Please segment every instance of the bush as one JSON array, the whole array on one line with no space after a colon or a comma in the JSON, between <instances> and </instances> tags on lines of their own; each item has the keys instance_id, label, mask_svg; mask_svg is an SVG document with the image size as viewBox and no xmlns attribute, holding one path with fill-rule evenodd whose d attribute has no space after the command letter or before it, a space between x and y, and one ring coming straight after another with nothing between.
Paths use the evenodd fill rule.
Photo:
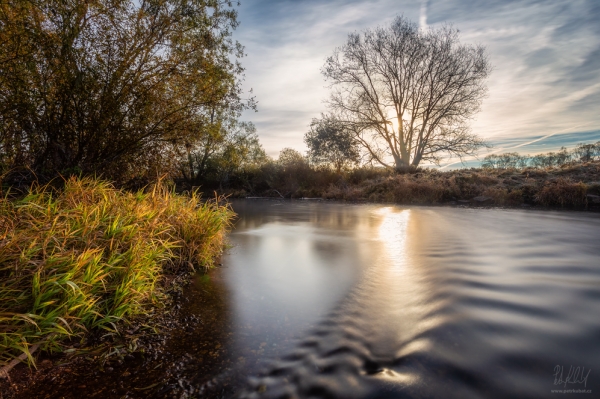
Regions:
<instances>
[{"instance_id":1,"label":"bush","mask_svg":"<svg viewBox=\"0 0 600 399\"><path fill-rule=\"evenodd\" d=\"M490 187L485 189L482 194L483 196L492 198L495 205L503 205L512 206L519 205L523 203L523 191L519 189L509 189L497 187Z\"/></svg>"},{"instance_id":2,"label":"bush","mask_svg":"<svg viewBox=\"0 0 600 399\"><path fill-rule=\"evenodd\" d=\"M587 188L586 184L580 182L576 183L568 179L558 178L557 180L548 182L545 184L535 197L536 202L545 206L558 206L563 207L567 206L572 207L585 207L587 204L587 200L586 196Z\"/></svg>"},{"instance_id":3,"label":"bush","mask_svg":"<svg viewBox=\"0 0 600 399\"><path fill-rule=\"evenodd\" d=\"M592 183L588 185L587 190L587 194L598 195L600 195L600 183Z\"/></svg>"},{"instance_id":4,"label":"bush","mask_svg":"<svg viewBox=\"0 0 600 399\"><path fill-rule=\"evenodd\" d=\"M37 345L42 349L61 351L61 340L67 337L82 337L91 329L116 330L116 322L144 312L148 305L159 303L165 292L164 276L183 266L197 265L207 267L212 266L214 256L220 253L233 214L229 207L221 206L216 202L203 202L196 196L187 197L176 195L160 184L136 193L127 193L97 179L68 179L62 191L54 192L47 186L32 188L26 197L18 200L0 199L0 333L0 365L24 352L31 363L30 347Z\"/></svg>"}]
</instances>

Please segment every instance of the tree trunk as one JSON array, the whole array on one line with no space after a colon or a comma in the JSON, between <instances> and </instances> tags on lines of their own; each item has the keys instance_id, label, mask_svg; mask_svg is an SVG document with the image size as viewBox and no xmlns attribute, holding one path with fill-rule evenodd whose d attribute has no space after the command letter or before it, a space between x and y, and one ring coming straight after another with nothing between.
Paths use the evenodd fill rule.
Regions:
<instances>
[{"instance_id":1,"label":"tree trunk","mask_svg":"<svg viewBox=\"0 0 600 399\"><path fill-rule=\"evenodd\" d=\"M403 158L395 154L394 153L395 168L396 172L401 173L406 173L410 171L411 169L411 165L409 164L408 157L407 158Z\"/></svg>"}]
</instances>

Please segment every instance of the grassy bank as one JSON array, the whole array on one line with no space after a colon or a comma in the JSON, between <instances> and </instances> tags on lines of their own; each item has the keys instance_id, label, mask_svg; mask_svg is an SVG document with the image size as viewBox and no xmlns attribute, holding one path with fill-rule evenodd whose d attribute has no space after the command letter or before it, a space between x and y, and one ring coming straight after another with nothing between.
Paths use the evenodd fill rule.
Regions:
<instances>
[{"instance_id":1,"label":"grassy bank","mask_svg":"<svg viewBox=\"0 0 600 399\"><path fill-rule=\"evenodd\" d=\"M121 191L102 181L72 178L58 192L46 187L34 187L23 199L0 199L0 368L16 357L26 355L31 363L33 349L62 351L65 338L83 338L91 331L101 329L115 332L120 322L128 321L153 306L160 306L168 287L169 277L197 266L209 267L222 249L233 211L214 202L202 202L198 196L178 196L160 184L135 193Z\"/></svg>"},{"instance_id":2,"label":"grassy bank","mask_svg":"<svg viewBox=\"0 0 600 399\"><path fill-rule=\"evenodd\" d=\"M433 169L421 169L412 173L398 174L382 169L360 168L340 173L336 173L329 169L312 167L305 165L289 167L273 177L266 179L257 174L252 185L234 185L223 192L235 196L265 196L293 198L306 197L352 201L387 202L402 204L466 204L509 207L526 205L580 209L590 209L600 207L600 160L565 164L559 166L514 168L477 168L440 171Z\"/></svg>"},{"instance_id":3,"label":"grassy bank","mask_svg":"<svg viewBox=\"0 0 600 399\"><path fill-rule=\"evenodd\" d=\"M532 168L520 169L466 169L444 172L425 170L416 173L382 177L365 181L356 185L333 185L323 192L323 198L351 200L364 200L378 202L392 202L402 204L446 204L450 203L463 204L506 206L536 205L548 207L587 208L598 205L600 190L600 162L595 162L554 168L536 169Z\"/></svg>"}]
</instances>

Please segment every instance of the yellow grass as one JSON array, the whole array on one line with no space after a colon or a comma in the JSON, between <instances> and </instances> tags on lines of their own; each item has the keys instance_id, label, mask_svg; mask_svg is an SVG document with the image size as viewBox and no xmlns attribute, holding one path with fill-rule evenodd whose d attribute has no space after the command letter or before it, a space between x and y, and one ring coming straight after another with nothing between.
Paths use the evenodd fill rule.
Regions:
<instances>
[{"instance_id":1,"label":"yellow grass","mask_svg":"<svg viewBox=\"0 0 600 399\"><path fill-rule=\"evenodd\" d=\"M179 196L159 184L137 193L130 193L115 189L108 183L88 178L80 179L71 178L59 192L54 192L48 187L33 187L26 197L18 200L0 199L0 366L25 352L31 362L30 348L38 343L43 350L61 350L61 340L67 337L82 337L91 329L101 328L113 331L116 322L143 312L146 307L161 300L165 289L163 276L174 268L192 265L210 267L222 248L233 213L229 207L220 205L214 201L203 202L198 196Z\"/></svg>"}]
</instances>

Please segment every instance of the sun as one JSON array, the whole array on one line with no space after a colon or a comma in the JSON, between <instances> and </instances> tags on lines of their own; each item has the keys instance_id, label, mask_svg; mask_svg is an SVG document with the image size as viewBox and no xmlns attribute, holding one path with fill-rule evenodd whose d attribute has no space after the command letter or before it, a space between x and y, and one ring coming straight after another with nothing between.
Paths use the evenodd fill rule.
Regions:
<instances>
[{"instance_id":1,"label":"sun","mask_svg":"<svg viewBox=\"0 0 600 399\"><path fill-rule=\"evenodd\" d=\"M387 120L387 124L391 125L393 131L397 133L399 131L399 127L398 118L394 116L390 116Z\"/></svg>"},{"instance_id":2,"label":"sun","mask_svg":"<svg viewBox=\"0 0 600 399\"><path fill-rule=\"evenodd\" d=\"M390 121L392 125L394 131L397 132L399 131L399 124L398 119L399 118L395 117L390 120Z\"/></svg>"}]
</instances>

